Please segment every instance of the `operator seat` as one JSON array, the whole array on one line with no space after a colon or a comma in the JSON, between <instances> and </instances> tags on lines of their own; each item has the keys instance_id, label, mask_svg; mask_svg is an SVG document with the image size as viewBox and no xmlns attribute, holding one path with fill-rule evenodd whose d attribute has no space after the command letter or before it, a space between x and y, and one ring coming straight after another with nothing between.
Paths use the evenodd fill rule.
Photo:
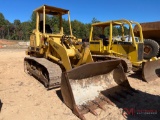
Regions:
<instances>
[{"instance_id":1,"label":"operator seat","mask_svg":"<svg viewBox=\"0 0 160 120\"><path fill-rule=\"evenodd\" d=\"M99 36L103 41L103 45L107 46L109 43L109 42L105 35L103 34L99 35Z\"/></svg>"},{"instance_id":2,"label":"operator seat","mask_svg":"<svg viewBox=\"0 0 160 120\"><path fill-rule=\"evenodd\" d=\"M45 32L48 33L52 33L52 31L49 24L45 24ZM43 32L43 21L40 21L39 26L39 31L42 32Z\"/></svg>"}]
</instances>

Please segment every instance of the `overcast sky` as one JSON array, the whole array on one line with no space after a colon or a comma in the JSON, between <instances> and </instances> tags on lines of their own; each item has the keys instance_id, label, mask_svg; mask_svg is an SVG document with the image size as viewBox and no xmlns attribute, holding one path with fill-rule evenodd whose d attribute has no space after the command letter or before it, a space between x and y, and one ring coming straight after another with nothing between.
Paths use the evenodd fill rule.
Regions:
<instances>
[{"instance_id":1,"label":"overcast sky","mask_svg":"<svg viewBox=\"0 0 160 120\"><path fill-rule=\"evenodd\" d=\"M159 16L160 10L160 0L87 0L37 0L0 0L0 11L5 17L5 19L10 20L8 21L12 22L16 19L18 19L22 22L30 20L33 10L45 4L52 6L63 8L70 10L71 18L71 20L75 20L75 19L84 23L90 23L94 17L98 20L101 21L113 20L122 19L126 19L133 20L139 22L143 22L160 21L160 14Z\"/></svg>"}]
</instances>

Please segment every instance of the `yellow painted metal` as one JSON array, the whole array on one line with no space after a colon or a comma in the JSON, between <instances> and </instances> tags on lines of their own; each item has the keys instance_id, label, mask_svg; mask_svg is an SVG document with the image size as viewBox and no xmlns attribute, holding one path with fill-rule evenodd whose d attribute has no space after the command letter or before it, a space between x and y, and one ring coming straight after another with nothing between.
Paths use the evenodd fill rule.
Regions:
<instances>
[{"instance_id":1,"label":"yellow painted metal","mask_svg":"<svg viewBox=\"0 0 160 120\"><path fill-rule=\"evenodd\" d=\"M55 7L44 5L35 10L36 14L36 28L33 32L30 38L30 48L32 49L28 49L26 53L29 54L34 54L31 56L42 56L48 59L50 59L60 64L64 67L66 71L70 70L74 67L78 67L78 66L89 62L93 62L93 60L90 52L89 47L85 46L80 47L81 50L78 50L74 45L74 41L75 37L73 36L71 26L70 15L69 10L67 10ZM54 34L52 33L45 33L47 32L45 26L46 28L46 14L53 15L55 15L51 13L56 13L56 16L59 17L59 33ZM62 16L63 14L68 14L68 20L70 33L71 34L66 37L64 36L63 31L63 26L62 21L63 23ZM40 26L39 27L40 20L43 20L43 28L42 32L39 30ZM41 13L43 15L43 19L40 18ZM73 40L73 44L72 42Z\"/></svg>"},{"instance_id":2,"label":"yellow painted metal","mask_svg":"<svg viewBox=\"0 0 160 120\"><path fill-rule=\"evenodd\" d=\"M73 36L71 26L70 13L68 10L68 19L70 31L70 35Z\"/></svg>"},{"instance_id":3,"label":"yellow painted metal","mask_svg":"<svg viewBox=\"0 0 160 120\"><path fill-rule=\"evenodd\" d=\"M64 66L66 70L71 70L72 69L68 54L67 53L66 49L59 43L55 41L49 41L49 43L52 47L52 49L54 49L60 57L61 60L63 65Z\"/></svg>"},{"instance_id":4,"label":"yellow painted metal","mask_svg":"<svg viewBox=\"0 0 160 120\"><path fill-rule=\"evenodd\" d=\"M113 26L111 21L110 23L110 28L109 28L111 32L110 31L109 41L108 52L110 53L111 44L112 40L112 31L113 33L112 28Z\"/></svg>"},{"instance_id":5,"label":"yellow painted metal","mask_svg":"<svg viewBox=\"0 0 160 120\"><path fill-rule=\"evenodd\" d=\"M35 41L36 38L34 34L31 34L30 37L30 46L32 47L36 46L36 39Z\"/></svg>"},{"instance_id":6,"label":"yellow painted metal","mask_svg":"<svg viewBox=\"0 0 160 120\"><path fill-rule=\"evenodd\" d=\"M144 43L143 38L142 29L141 25L137 22L125 20L114 20L116 21L111 21L105 22L95 23L91 25L90 38L89 36L90 45L90 49L93 55L107 55L114 56L122 58L126 58L131 61L132 65L136 68L135 70L143 68L142 69L142 75L144 80L148 82L152 80L160 78L159 77L159 66L160 60L156 57L154 57L149 60L144 60L143 57L143 47ZM103 29L106 27L108 27L110 32L109 33L108 40L108 44L102 44L107 41L104 40L106 39L94 40L93 39L92 34L94 29L93 28L95 27L99 27ZM112 27L119 25L122 29L121 39L116 38L116 36L113 36L113 31ZM138 43L135 39L134 33L133 30L133 25L137 25L139 29L139 33L140 35ZM124 26L127 25L128 25L129 31L129 36L128 40L129 40L131 36L132 39L131 40L127 42L125 38L124 30ZM102 34L104 34L104 30L102 30Z\"/></svg>"},{"instance_id":7,"label":"yellow painted metal","mask_svg":"<svg viewBox=\"0 0 160 120\"><path fill-rule=\"evenodd\" d=\"M63 30L62 23L62 15L59 15L60 23L60 27L59 25L60 29L60 34L64 35L63 34Z\"/></svg>"},{"instance_id":8,"label":"yellow painted metal","mask_svg":"<svg viewBox=\"0 0 160 120\"><path fill-rule=\"evenodd\" d=\"M40 13L36 12L36 31L40 31L38 30L39 22L39 14Z\"/></svg>"},{"instance_id":9,"label":"yellow painted metal","mask_svg":"<svg viewBox=\"0 0 160 120\"><path fill-rule=\"evenodd\" d=\"M96 97L100 100L98 97L102 97L98 95L103 95L104 90L106 90L122 86L126 88L126 89L131 88L126 77L121 64L121 60L114 60L99 62L91 63L95 61L93 61L91 53L89 47L89 45L84 43L80 46L76 47L75 45L77 40L72 34L71 24L69 12L70 11L59 8L44 5L36 10L37 14L36 24L36 28L33 32L30 39L31 45L26 52L28 55L33 56L33 60L42 60L43 62L38 63L38 65L33 62L33 65L30 65L28 59L26 57L25 59L29 66L28 69L30 68L34 69L30 72L34 73L37 78L40 78L41 78L43 82L43 78L47 79L46 86L51 86L51 85L60 87L57 84L61 83L62 96L66 105L71 104L71 108L76 115L79 111L76 112L72 107L73 106L79 105L74 103L79 97L71 97L72 93L76 91L70 87L72 86L80 89L83 93L87 91L84 96L80 95L83 102L89 94L89 93L96 92L94 96L89 98L87 101L95 101ZM59 25L60 23L59 33L56 34L52 33L48 33L45 29L46 22L45 17L46 14L55 15L60 18ZM70 33L70 35L63 35L62 16L63 14L68 14L68 18ZM43 31L39 29L40 14L43 14ZM98 51L104 52L102 40L100 46L96 46L98 49ZM44 68L46 69L41 68L45 63L50 63L53 62L57 64L56 67L50 65L56 65L54 64L47 64ZM62 77L61 75L54 77L54 74L62 73ZM83 83L82 88L75 85ZM45 76L40 77L38 76L42 72ZM55 71L49 67L54 67ZM61 69L61 71L57 71L57 68ZM50 74L53 77L50 80ZM104 50L108 50L107 46ZM40 71L36 68L40 67ZM96 88L94 92L92 88ZM37 67L31 67L35 65ZM35 70L37 72L31 72ZM111 84L114 83L114 87L113 84ZM110 44L111 46L111 41ZM71 81L76 81L74 82ZM85 82L85 87L84 85ZM102 101L103 104L103 100Z\"/></svg>"},{"instance_id":10,"label":"yellow painted metal","mask_svg":"<svg viewBox=\"0 0 160 120\"><path fill-rule=\"evenodd\" d=\"M93 37L92 31L93 33L93 26L91 26L90 34L89 39L90 43L91 42L93 38L92 35Z\"/></svg>"},{"instance_id":11,"label":"yellow painted metal","mask_svg":"<svg viewBox=\"0 0 160 120\"><path fill-rule=\"evenodd\" d=\"M143 43L143 38L142 27L138 22L132 22L134 23L138 26L140 35L139 39L141 43L142 41ZM133 28L132 31L133 33Z\"/></svg>"},{"instance_id":12,"label":"yellow painted metal","mask_svg":"<svg viewBox=\"0 0 160 120\"><path fill-rule=\"evenodd\" d=\"M45 34L45 6L43 6L43 34Z\"/></svg>"},{"instance_id":13,"label":"yellow painted metal","mask_svg":"<svg viewBox=\"0 0 160 120\"><path fill-rule=\"evenodd\" d=\"M54 6L42 5L42 6L34 10L35 11L41 13L43 13L43 7L45 6L46 14L52 14L52 10L54 12L58 12L63 14L61 15L68 14L68 11L70 11L65 9L54 7Z\"/></svg>"},{"instance_id":14,"label":"yellow painted metal","mask_svg":"<svg viewBox=\"0 0 160 120\"><path fill-rule=\"evenodd\" d=\"M102 50L103 45L102 40L95 40L91 42L95 43L97 44L90 44L90 50L95 52L99 52L97 53L102 52L100 53L104 52Z\"/></svg>"},{"instance_id":15,"label":"yellow painted metal","mask_svg":"<svg viewBox=\"0 0 160 120\"><path fill-rule=\"evenodd\" d=\"M82 56L80 60L79 61L76 66L79 66L86 63L93 62L93 59L92 59L89 47L85 47L82 52Z\"/></svg>"},{"instance_id":16,"label":"yellow painted metal","mask_svg":"<svg viewBox=\"0 0 160 120\"><path fill-rule=\"evenodd\" d=\"M133 64L133 65L140 66L142 65L142 61L144 60L138 60L139 56L140 57L138 53L138 44L143 44L143 37L141 25L138 22L130 21L123 19L121 20L116 20L104 22L94 23L91 25L90 38L89 36L90 45L90 49L93 55L94 54L99 54L110 55L117 56L129 59ZM119 44L114 41L113 40L113 27L117 25L119 25L121 27L122 31L122 37L124 37L124 25L127 24L129 28L130 32L130 36L132 37L132 41L131 44ZM109 27L110 33L109 31L109 36L108 45L104 45L103 43L103 39L97 40L93 40L93 28L95 27L99 27L103 29L106 27ZM140 41L138 43L136 42L135 37L133 32L133 28L132 25L134 24L138 25L138 26L140 30ZM102 30L102 34L104 34L104 30Z\"/></svg>"},{"instance_id":17,"label":"yellow painted metal","mask_svg":"<svg viewBox=\"0 0 160 120\"><path fill-rule=\"evenodd\" d=\"M60 61L61 60L57 58L50 54L48 54L48 57L59 63Z\"/></svg>"},{"instance_id":18,"label":"yellow painted metal","mask_svg":"<svg viewBox=\"0 0 160 120\"><path fill-rule=\"evenodd\" d=\"M36 46L40 46L40 33L37 31L34 33L36 37Z\"/></svg>"}]
</instances>

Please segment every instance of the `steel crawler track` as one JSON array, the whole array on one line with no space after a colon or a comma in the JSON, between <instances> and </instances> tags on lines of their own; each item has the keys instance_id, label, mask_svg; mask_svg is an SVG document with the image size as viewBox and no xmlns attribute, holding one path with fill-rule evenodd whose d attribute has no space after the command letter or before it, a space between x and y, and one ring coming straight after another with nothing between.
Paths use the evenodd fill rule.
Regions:
<instances>
[{"instance_id":1,"label":"steel crawler track","mask_svg":"<svg viewBox=\"0 0 160 120\"><path fill-rule=\"evenodd\" d=\"M59 65L56 64L44 58L29 57L25 57L24 59L25 71L27 71L27 72L35 77L43 83L45 87L47 87L49 89L57 87L60 87L61 79L61 75L62 71Z\"/></svg>"}]
</instances>

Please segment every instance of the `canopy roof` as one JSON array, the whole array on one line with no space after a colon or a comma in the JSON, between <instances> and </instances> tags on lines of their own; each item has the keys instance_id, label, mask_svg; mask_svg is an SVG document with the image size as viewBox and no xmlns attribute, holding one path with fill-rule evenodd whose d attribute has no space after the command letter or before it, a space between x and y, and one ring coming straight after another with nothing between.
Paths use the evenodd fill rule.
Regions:
<instances>
[{"instance_id":1,"label":"canopy roof","mask_svg":"<svg viewBox=\"0 0 160 120\"><path fill-rule=\"evenodd\" d=\"M118 25L128 24L129 23L133 21L127 21L129 20L121 19L123 20L119 20L111 21L103 22L93 23L92 26L103 27L110 26L110 24L111 22L113 26Z\"/></svg>"},{"instance_id":2,"label":"canopy roof","mask_svg":"<svg viewBox=\"0 0 160 120\"><path fill-rule=\"evenodd\" d=\"M56 15L60 14L64 15L62 14L68 14L68 12L69 10L64 9L51 6L45 5L42 6L34 10L36 12L43 13L43 7L45 7L45 13L48 14Z\"/></svg>"}]
</instances>

